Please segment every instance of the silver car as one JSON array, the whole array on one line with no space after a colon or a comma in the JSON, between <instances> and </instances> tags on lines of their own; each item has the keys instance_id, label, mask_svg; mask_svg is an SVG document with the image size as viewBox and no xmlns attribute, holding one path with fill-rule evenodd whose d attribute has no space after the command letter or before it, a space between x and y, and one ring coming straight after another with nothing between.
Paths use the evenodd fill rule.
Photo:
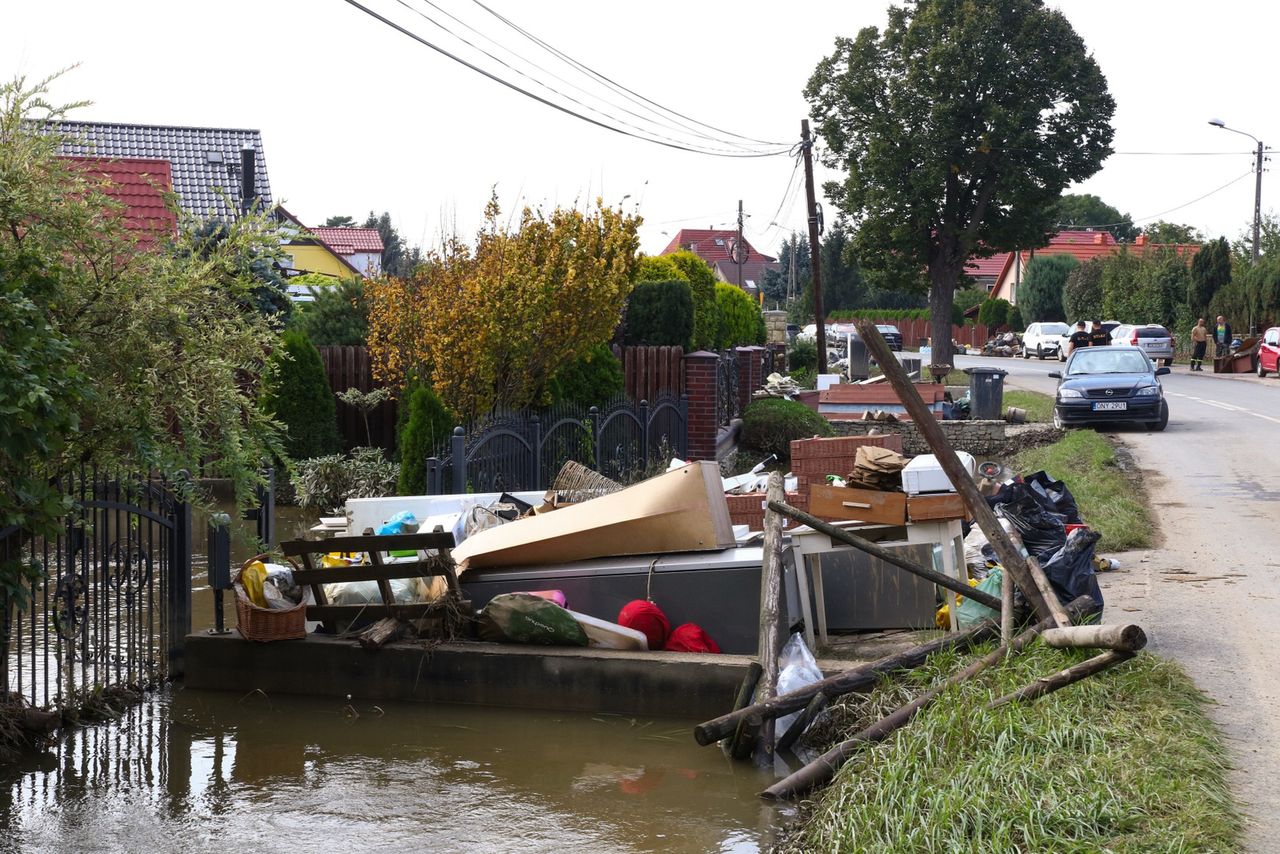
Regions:
<instances>
[{"instance_id":1,"label":"silver car","mask_svg":"<svg viewBox=\"0 0 1280 854\"><path fill-rule=\"evenodd\" d=\"M1174 358L1176 342L1169 330L1158 324L1137 325L1133 324L1125 324L1117 327L1111 331L1112 344L1137 346L1155 363L1163 362L1164 366L1171 366Z\"/></svg>"}]
</instances>

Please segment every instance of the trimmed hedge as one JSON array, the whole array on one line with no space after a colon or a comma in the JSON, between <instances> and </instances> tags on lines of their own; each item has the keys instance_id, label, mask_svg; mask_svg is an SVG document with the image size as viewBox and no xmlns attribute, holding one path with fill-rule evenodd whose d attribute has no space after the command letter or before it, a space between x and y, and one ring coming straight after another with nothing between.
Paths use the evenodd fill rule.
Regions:
<instances>
[{"instance_id":1,"label":"trimmed hedge","mask_svg":"<svg viewBox=\"0 0 1280 854\"><path fill-rule=\"evenodd\" d=\"M674 280L642 282L635 285L627 302L624 336L625 343L630 345L682 346L688 350L694 325L693 304L688 281Z\"/></svg>"},{"instance_id":2,"label":"trimmed hedge","mask_svg":"<svg viewBox=\"0 0 1280 854\"><path fill-rule=\"evenodd\" d=\"M833 429L827 420L800 402L780 399L762 399L754 402L748 406L744 414L742 429L742 444L763 452L776 454L781 459L790 459L790 441L818 436L827 437L833 435Z\"/></svg>"},{"instance_id":3,"label":"trimmed hedge","mask_svg":"<svg viewBox=\"0 0 1280 854\"><path fill-rule=\"evenodd\" d=\"M271 356L276 369L263 390L262 405L264 410L287 428L284 447L290 459L300 460L337 453L342 449L337 426L335 397L329 386L322 360L318 351L304 333L290 329L282 334L280 345Z\"/></svg>"},{"instance_id":4,"label":"trimmed hedge","mask_svg":"<svg viewBox=\"0 0 1280 854\"><path fill-rule=\"evenodd\" d=\"M449 411L430 387L420 384L412 387L401 406L407 413L397 442L400 456L397 490L399 495L424 495L427 491L425 461L441 447L458 423L457 417Z\"/></svg>"},{"instance_id":5,"label":"trimmed hedge","mask_svg":"<svg viewBox=\"0 0 1280 854\"><path fill-rule=\"evenodd\" d=\"M583 356L565 365L552 380L550 386L550 396L553 402L569 401L584 406L599 405L614 398L625 390L622 364L608 344L600 344L590 350Z\"/></svg>"},{"instance_id":6,"label":"trimmed hedge","mask_svg":"<svg viewBox=\"0 0 1280 854\"><path fill-rule=\"evenodd\" d=\"M828 313L828 322L835 321L846 321L860 319L883 320L927 320L931 317L928 309L857 309L855 310L839 310Z\"/></svg>"},{"instance_id":7,"label":"trimmed hedge","mask_svg":"<svg viewBox=\"0 0 1280 854\"><path fill-rule=\"evenodd\" d=\"M739 346L758 345L765 343L766 331L763 316L757 304L740 287L725 283L717 283L715 290L717 317L716 348L722 350Z\"/></svg>"}]
</instances>

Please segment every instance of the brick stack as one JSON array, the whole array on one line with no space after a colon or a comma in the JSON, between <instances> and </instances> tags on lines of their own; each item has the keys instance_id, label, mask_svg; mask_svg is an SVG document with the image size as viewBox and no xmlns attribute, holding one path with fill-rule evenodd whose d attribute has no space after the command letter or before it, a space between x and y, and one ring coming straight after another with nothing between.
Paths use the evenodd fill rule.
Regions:
<instances>
[{"instance_id":1,"label":"brick stack","mask_svg":"<svg viewBox=\"0 0 1280 854\"><path fill-rule=\"evenodd\" d=\"M902 437L893 433L871 436L856 436L794 440L791 444L792 471L798 478L798 491L807 498L813 484L826 484L826 475L837 475L842 477L853 470L858 448L866 446L884 447L902 454Z\"/></svg>"}]
</instances>

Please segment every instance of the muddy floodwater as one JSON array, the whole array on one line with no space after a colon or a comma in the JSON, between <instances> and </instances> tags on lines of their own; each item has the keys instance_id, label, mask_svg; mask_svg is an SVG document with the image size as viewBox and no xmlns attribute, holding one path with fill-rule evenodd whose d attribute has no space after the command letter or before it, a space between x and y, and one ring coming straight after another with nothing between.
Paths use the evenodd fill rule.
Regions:
<instances>
[{"instance_id":1,"label":"muddy floodwater","mask_svg":"<svg viewBox=\"0 0 1280 854\"><path fill-rule=\"evenodd\" d=\"M49 753L0 769L0 852L404 852L755 852L767 849L784 814L758 800L756 793L773 780L745 763L732 763L716 748L698 748L690 732L695 721L438 705L338 701L257 693L246 696L174 687L154 695L117 722L73 730ZM193 561L194 625L198 631L213 625L213 601L202 555ZM314 520L313 514L282 508L277 518L279 539L300 536ZM203 552L203 523L198 521L195 550ZM226 620L234 627L234 607L227 597ZM247 557L237 545L236 563Z\"/></svg>"}]
</instances>

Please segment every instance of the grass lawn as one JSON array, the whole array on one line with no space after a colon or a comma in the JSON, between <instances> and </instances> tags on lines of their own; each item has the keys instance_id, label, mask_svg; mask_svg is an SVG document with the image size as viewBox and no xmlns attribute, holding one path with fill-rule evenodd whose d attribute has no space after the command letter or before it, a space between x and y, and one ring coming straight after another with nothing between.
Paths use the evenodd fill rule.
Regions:
<instances>
[{"instance_id":1,"label":"grass lawn","mask_svg":"<svg viewBox=\"0 0 1280 854\"><path fill-rule=\"evenodd\" d=\"M1107 438L1090 429L1070 430L1063 439L1050 445L1021 452L1010 461L1015 471L1023 474L1044 470L1057 479L1065 481L1078 503L1083 520L1102 535L1097 548L1101 552L1150 547L1153 543L1151 518L1141 487L1117 465L1115 448Z\"/></svg>"},{"instance_id":2,"label":"grass lawn","mask_svg":"<svg viewBox=\"0 0 1280 854\"><path fill-rule=\"evenodd\" d=\"M1006 388L1003 393L1003 404L1006 409L1011 406L1025 409L1027 413L1027 420L1031 422L1048 423L1052 422L1054 400L1051 396L1035 392Z\"/></svg>"},{"instance_id":3,"label":"grass lawn","mask_svg":"<svg viewBox=\"0 0 1280 854\"><path fill-rule=\"evenodd\" d=\"M985 702L1087 657L1088 653L1058 650L1036 643L1019 656L950 691L886 741L868 747L842 768L834 782L806 805L782 851L967 852L1225 852L1238 850L1242 819L1225 783L1227 748L1203 710L1207 701L1176 664L1146 652L1126 663L1029 704L1015 704L986 712ZM888 684L836 707L840 732L848 735L962 666L965 658L948 653L936 655L906 683Z\"/></svg>"}]
</instances>

